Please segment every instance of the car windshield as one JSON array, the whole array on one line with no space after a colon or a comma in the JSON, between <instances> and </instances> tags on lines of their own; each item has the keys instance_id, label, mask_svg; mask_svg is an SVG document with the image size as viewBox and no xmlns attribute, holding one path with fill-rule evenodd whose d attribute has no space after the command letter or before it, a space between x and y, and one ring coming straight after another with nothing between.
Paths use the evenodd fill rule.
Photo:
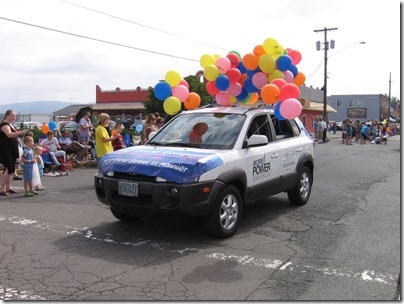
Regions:
<instances>
[{"instance_id":1,"label":"car windshield","mask_svg":"<svg viewBox=\"0 0 404 304\"><path fill-rule=\"evenodd\" d=\"M215 149L224 150L233 148L243 125L246 117L240 114L204 113L196 113L192 114L179 115L167 124L146 144L150 145L171 146L178 146L195 147L207 149Z\"/></svg>"}]
</instances>

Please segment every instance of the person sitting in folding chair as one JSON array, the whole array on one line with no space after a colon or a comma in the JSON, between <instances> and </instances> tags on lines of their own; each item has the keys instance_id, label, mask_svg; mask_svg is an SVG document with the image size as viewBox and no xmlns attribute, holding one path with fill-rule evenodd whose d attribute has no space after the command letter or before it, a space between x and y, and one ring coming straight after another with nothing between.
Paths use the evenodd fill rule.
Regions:
<instances>
[{"instance_id":1,"label":"person sitting in folding chair","mask_svg":"<svg viewBox=\"0 0 404 304\"><path fill-rule=\"evenodd\" d=\"M41 140L40 146L45 147L50 156L51 156L52 160L56 166L60 166L60 163L57 157L63 157L64 162L66 162L66 152L62 150L60 150L61 148L58 141L54 136L54 132L50 131L47 134L47 138L42 141Z\"/></svg>"},{"instance_id":2,"label":"person sitting in folding chair","mask_svg":"<svg viewBox=\"0 0 404 304\"><path fill-rule=\"evenodd\" d=\"M60 144L62 150L66 152L67 155L75 154L75 158L74 156L73 159L81 162L88 152L89 149L91 149L91 146L82 144L77 141L73 141L69 136L69 132L67 130L63 130L61 133L61 137L59 137L59 146Z\"/></svg>"}]
</instances>

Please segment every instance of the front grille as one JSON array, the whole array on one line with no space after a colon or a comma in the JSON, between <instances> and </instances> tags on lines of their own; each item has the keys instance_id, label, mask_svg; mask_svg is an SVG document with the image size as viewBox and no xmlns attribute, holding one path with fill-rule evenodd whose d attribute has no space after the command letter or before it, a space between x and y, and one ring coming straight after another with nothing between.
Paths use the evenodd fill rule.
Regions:
<instances>
[{"instance_id":1,"label":"front grille","mask_svg":"<svg viewBox=\"0 0 404 304\"><path fill-rule=\"evenodd\" d=\"M121 202L126 203L130 203L135 205L148 206L152 206L152 195L142 194L139 193L139 196L137 197L126 196L120 195L119 196L118 191L114 190L111 191L112 200Z\"/></svg>"},{"instance_id":2,"label":"front grille","mask_svg":"<svg viewBox=\"0 0 404 304\"><path fill-rule=\"evenodd\" d=\"M156 181L156 177L154 176L150 176L138 174L134 175L128 173L118 172L114 172L114 179L122 179L135 181L154 182Z\"/></svg>"}]
</instances>

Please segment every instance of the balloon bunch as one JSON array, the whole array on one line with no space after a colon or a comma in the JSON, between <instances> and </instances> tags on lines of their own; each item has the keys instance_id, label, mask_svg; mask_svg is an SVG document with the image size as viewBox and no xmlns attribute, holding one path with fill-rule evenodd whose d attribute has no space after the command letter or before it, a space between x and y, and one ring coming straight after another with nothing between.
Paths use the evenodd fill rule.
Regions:
<instances>
[{"instance_id":1,"label":"balloon bunch","mask_svg":"<svg viewBox=\"0 0 404 304\"><path fill-rule=\"evenodd\" d=\"M52 121L50 121L49 124L43 123L41 127L41 130L43 134L47 134L50 131L54 131L57 126L56 122Z\"/></svg>"},{"instance_id":2,"label":"balloon bunch","mask_svg":"<svg viewBox=\"0 0 404 304\"><path fill-rule=\"evenodd\" d=\"M214 96L217 103L221 105L231 105L236 101L246 104L253 104L261 98L264 103L271 105L275 105L275 114L278 119L290 119L299 116L302 110L302 106L298 99L300 94L299 86L303 84L305 80L305 75L297 70L296 66L301 60L302 56L298 51L291 49L284 49L274 38L267 38L262 45L257 45L251 53L247 53L242 57L238 52L234 51L229 52L225 57L215 56L207 54L202 55L200 59L200 64L204 70L203 71L205 77L208 81L206 89L209 94Z\"/></svg>"},{"instance_id":3,"label":"balloon bunch","mask_svg":"<svg viewBox=\"0 0 404 304\"><path fill-rule=\"evenodd\" d=\"M305 81L305 75L298 71L297 64L301 61L302 57L299 51L288 48L284 49L274 38L266 38L262 45L257 45L251 53L247 53L243 57L236 51L231 51L225 56L205 54L200 57L200 64L203 69L204 76L207 81L206 90L210 95L214 96L217 103L224 106L231 106L237 101L244 104L254 104L261 98L264 103L275 106L274 110L277 119L291 119L299 116L302 110L302 106L298 99L300 94L300 87ZM165 80L157 84L154 89L154 93L157 99L164 101L164 109L167 114L173 115L179 112L183 102L186 109L196 109L200 103L200 98L197 93L189 92L189 87L186 81L182 79L179 73L175 71L168 71Z\"/></svg>"},{"instance_id":4,"label":"balloon bunch","mask_svg":"<svg viewBox=\"0 0 404 304\"><path fill-rule=\"evenodd\" d=\"M196 108L200 105L201 99L198 93L193 92L189 92L189 86L188 82L184 80L178 72L171 70L166 73L165 77L165 81L162 81L156 84L154 88L154 94L157 99L164 102L163 107L165 112L170 115L174 115L178 113L181 109L181 103L183 103L185 108L191 110Z\"/></svg>"}]
</instances>

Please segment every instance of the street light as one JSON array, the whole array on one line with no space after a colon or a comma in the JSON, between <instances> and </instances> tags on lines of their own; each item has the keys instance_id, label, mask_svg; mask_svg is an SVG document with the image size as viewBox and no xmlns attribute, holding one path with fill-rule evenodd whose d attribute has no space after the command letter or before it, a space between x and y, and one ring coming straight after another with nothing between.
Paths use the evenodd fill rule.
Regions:
<instances>
[{"instance_id":1,"label":"street light","mask_svg":"<svg viewBox=\"0 0 404 304\"><path fill-rule=\"evenodd\" d=\"M347 49L348 48L358 44L366 44L366 42L364 41L360 41L362 42L356 42L351 44L337 52L328 57L328 59Z\"/></svg>"}]
</instances>

